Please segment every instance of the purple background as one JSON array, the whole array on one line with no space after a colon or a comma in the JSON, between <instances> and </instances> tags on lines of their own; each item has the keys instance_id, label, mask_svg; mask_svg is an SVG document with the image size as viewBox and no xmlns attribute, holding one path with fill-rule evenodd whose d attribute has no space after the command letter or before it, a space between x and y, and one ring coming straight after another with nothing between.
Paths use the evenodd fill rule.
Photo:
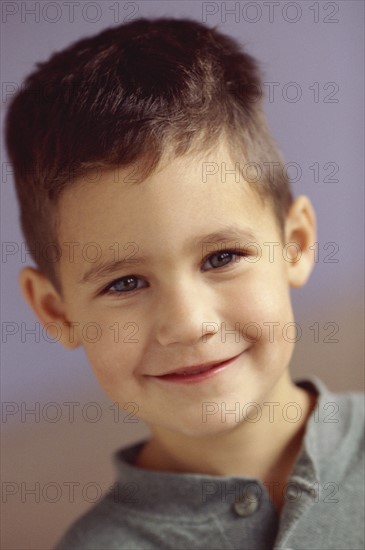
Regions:
<instances>
[{"instance_id":1,"label":"purple background","mask_svg":"<svg viewBox=\"0 0 365 550\"><path fill-rule=\"evenodd\" d=\"M295 194L307 194L315 205L318 223L319 261L307 286L293 292L295 313L304 333L297 345L291 368L294 380L314 372L333 390L364 390L363 351L364 180L363 159L364 33L363 28L364 4L360 1L314 2L279 2L270 21L268 2L225 2L227 9L238 8L237 12L224 15L224 2L75 2L73 21L64 2L5 2L1 4L2 13L1 64L2 97L1 110L2 123L7 107L7 100L37 63L75 40L121 22L138 8L134 16L156 16L193 17L202 22L204 10L217 11L204 20L238 39L261 62L265 82L277 82L273 101L266 100L266 110L272 130L287 162L295 162L301 168L301 179L293 185ZM30 261L19 253L6 257L3 243L22 243L12 176L2 144L1 230L2 234L2 326L1 395L4 407L13 407L14 414L3 418L3 444L2 471L3 489L16 491L3 506L2 547L10 550L50 548L73 519L92 504L98 486L104 491L115 478L110 456L114 449L135 441L149 433L143 422L132 424L115 420L111 402L99 387L82 350L67 351L59 344L35 339L34 335L22 333L21 327L34 328L37 320L21 296L17 282L19 270ZM325 343L327 321L338 324L337 343ZM323 249L329 241L338 244L337 263L323 262L333 248ZM29 415L22 418L19 410L39 406L40 418ZM325 181L331 172L329 162L338 164L337 182ZM75 412L75 422L70 422L66 402L78 402ZM8 322L20 329L16 335L6 337ZM99 421L91 421L96 410L91 401L97 404L103 412ZM59 421L51 422L56 410L49 402L55 402L62 414ZM72 500L67 489L69 482L79 483ZM320 163L319 182L314 182L313 163ZM319 343L314 342L314 334L310 327L319 322ZM319 100L315 102L312 85L319 82ZM295 89L293 81L303 96L293 102ZM329 97L333 87L323 87L332 82L338 91ZM39 497L26 491L39 488ZM331 97L339 102L328 102Z\"/></svg>"}]
</instances>

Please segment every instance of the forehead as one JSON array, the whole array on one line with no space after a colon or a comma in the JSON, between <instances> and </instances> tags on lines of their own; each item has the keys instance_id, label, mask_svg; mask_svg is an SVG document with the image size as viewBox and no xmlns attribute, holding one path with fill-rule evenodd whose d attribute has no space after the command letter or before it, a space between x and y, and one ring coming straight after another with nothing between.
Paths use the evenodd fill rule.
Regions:
<instances>
[{"instance_id":1,"label":"forehead","mask_svg":"<svg viewBox=\"0 0 365 550\"><path fill-rule=\"evenodd\" d=\"M102 172L98 177L80 179L74 186L66 190L61 197L59 205L59 216L60 220L59 235L60 242L76 241L81 244L96 242L104 251L116 242L123 244L134 241L146 247L163 246L172 241L183 244L184 238L191 238L220 229L224 226L238 223L247 228L252 227L252 232L257 231L265 224L272 224L274 220L270 208L263 204L257 193L246 182L224 146L221 146L208 154L192 155L172 159L144 180L138 183L138 171L133 167L115 169Z\"/></svg>"}]
</instances>

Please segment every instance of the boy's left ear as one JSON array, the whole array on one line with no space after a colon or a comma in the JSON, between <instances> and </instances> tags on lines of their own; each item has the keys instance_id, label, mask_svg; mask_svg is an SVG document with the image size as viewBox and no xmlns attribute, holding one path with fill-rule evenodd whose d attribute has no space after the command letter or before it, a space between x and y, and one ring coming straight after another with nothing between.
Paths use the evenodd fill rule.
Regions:
<instances>
[{"instance_id":1,"label":"boy's left ear","mask_svg":"<svg viewBox=\"0 0 365 550\"><path fill-rule=\"evenodd\" d=\"M296 198L291 206L287 216L285 228L285 250L284 257L288 263L288 279L291 286L296 288L304 285L307 281L313 269L315 255L314 244L316 241L316 221L314 209L309 199L305 196L300 196Z\"/></svg>"}]
</instances>

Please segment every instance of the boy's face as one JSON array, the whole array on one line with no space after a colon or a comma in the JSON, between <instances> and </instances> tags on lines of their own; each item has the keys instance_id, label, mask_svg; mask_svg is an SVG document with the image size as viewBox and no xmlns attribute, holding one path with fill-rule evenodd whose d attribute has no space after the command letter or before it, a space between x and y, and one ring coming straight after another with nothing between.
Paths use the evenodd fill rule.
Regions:
<instances>
[{"instance_id":1,"label":"boy's face","mask_svg":"<svg viewBox=\"0 0 365 550\"><path fill-rule=\"evenodd\" d=\"M60 201L60 243L77 243L64 245L60 271L66 317L74 324L74 342L82 344L100 384L112 400L133 411L149 425L190 435L210 434L229 429L238 420L234 414L227 414L223 423L220 409L235 411L238 403L242 412L249 402L260 403L285 397L288 364L291 357L295 333L287 324L293 321L289 290L291 263L283 257L280 233L270 206L262 203L240 176L238 184L231 173L222 181L221 162L232 168L227 150L223 146L203 159L191 157L176 159L140 184L127 183L132 169L106 172L97 182L86 182L65 192ZM196 383L174 382L160 376L182 367L222 361L236 356L235 360L223 369ZM118 259L122 260L107 272L83 281L89 270ZM215 174L203 178L204 162L214 162L219 168ZM222 251L235 248L245 256L221 255ZM210 235L219 231L222 235L220 244L214 244ZM227 231L234 226L238 234L232 237ZM112 293L102 293L113 282ZM215 409L215 414L202 414ZM147 255L143 262L137 259Z\"/></svg>"}]
</instances>

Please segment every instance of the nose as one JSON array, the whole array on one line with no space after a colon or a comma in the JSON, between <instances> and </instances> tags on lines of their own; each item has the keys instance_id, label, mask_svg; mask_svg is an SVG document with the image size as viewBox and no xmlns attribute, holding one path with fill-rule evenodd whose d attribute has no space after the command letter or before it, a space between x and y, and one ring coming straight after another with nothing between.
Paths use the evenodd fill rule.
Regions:
<instances>
[{"instance_id":1,"label":"nose","mask_svg":"<svg viewBox=\"0 0 365 550\"><path fill-rule=\"evenodd\" d=\"M159 302L155 310L155 336L157 340L161 345L166 346L177 343L182 344L195 344L199 342L204 338L205 341L218 331L217 314L214 314L214 300L211 290L200 286L196 286L180 280L174 283L170 283L167 290L159 298Z\"/></svg>"}]
</instances>

